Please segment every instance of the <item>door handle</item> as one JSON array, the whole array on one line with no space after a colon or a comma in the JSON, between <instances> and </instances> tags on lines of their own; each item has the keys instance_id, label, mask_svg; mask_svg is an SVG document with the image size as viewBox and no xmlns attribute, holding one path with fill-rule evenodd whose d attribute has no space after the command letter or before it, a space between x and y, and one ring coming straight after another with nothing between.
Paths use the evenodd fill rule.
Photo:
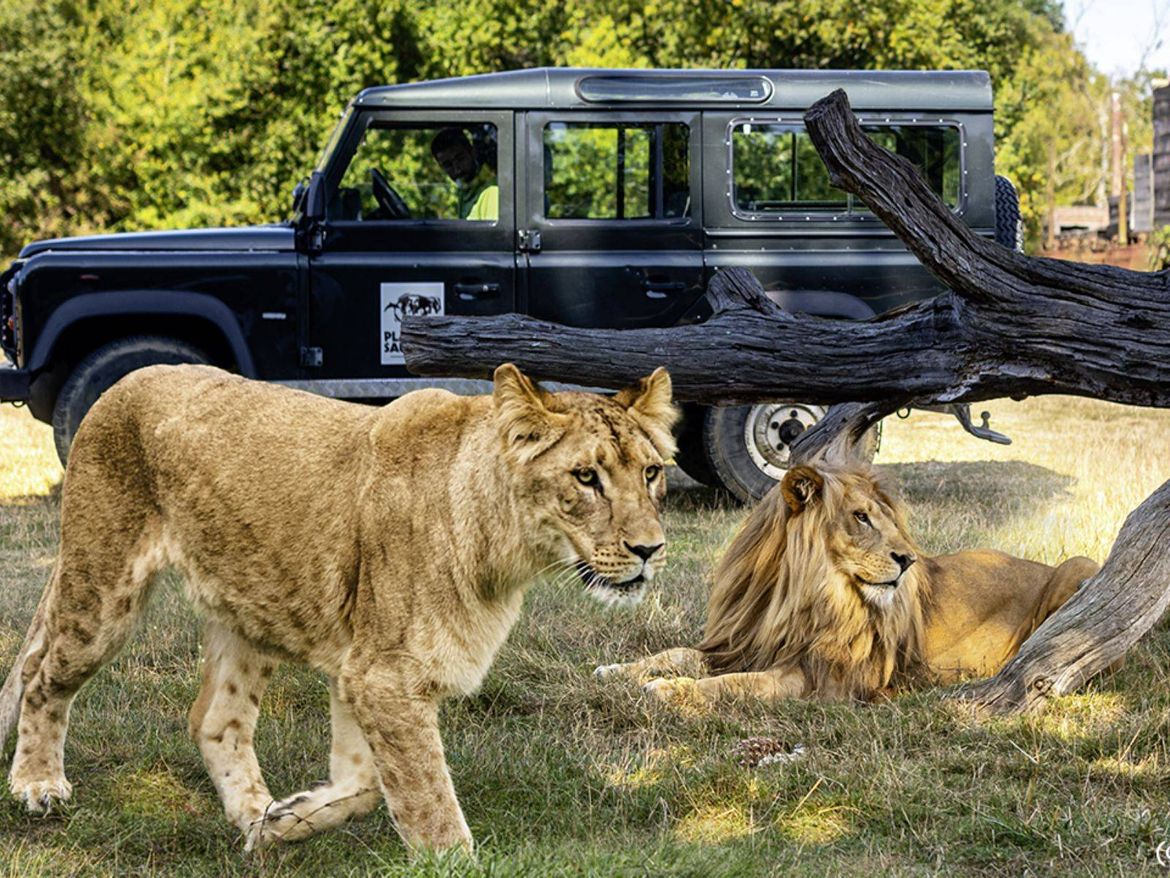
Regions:
<instances>
[{"instance_id":1,"label":"door handle","mask_svg":"<svg viewBox=\"0 0 1170 878\"><path fill-rule=\"evenodd\" d=\"M654 281L646 278L641 285L648 298L655 299L662 299L672 295L681 293L685 291L687 287L686 283L682 281Z\"/></svg>"},{"instance_id":2,"label":"door handle","mask_svg":"<svg viewBox=\"0 0 1170 878\"><path fill-rule=\"evenodd\" d=\"M500 285L496 283L464 282L458 282L452 285L460 300L468 301L498 298L500 294Z\"/></svg>"}]
</instances>

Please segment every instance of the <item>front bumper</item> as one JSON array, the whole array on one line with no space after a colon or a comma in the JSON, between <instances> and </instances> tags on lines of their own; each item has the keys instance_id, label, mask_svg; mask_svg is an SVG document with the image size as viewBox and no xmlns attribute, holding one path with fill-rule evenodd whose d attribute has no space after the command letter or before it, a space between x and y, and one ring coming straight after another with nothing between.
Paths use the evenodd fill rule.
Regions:
<instances>
[{"instance_id":1,"label":"front bumper","mask_svg":"<svg viewBox=\"0 0 1170 878\"><path fill-rule=\"evenodd\" d=\"M24 402L28 401L30 394L31 377L29 372L15 367L7 363L0 362L0 402Z\"/></svg>"}]
</instances>

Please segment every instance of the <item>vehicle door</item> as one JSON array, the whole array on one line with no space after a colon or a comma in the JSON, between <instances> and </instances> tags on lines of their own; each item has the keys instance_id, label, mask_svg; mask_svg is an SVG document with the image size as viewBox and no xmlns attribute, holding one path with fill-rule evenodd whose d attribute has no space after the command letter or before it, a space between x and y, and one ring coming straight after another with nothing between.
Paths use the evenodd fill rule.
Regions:
<instances>
[{"instance_id":1,"label":"vehicle door","mask_svg":"<svg viewBox=\"0 0 1170 878\"><path fill-rule=\"evenodd\" d=\"M410 389L400 344L401 321L411 316L432 314L491 315L516 310L513 178L513 123L508 112L365 111L359 116L325 173L325 218L310 244L309 336L307 372L319 380L348 382L318 389L335 396L391 397Z\"/></svg>"},{"instance_id":2,"label":"vehicle door","mask_svg":"<svg viewBox=\"0 0 1170 878\"><path fill-rule=\"evenodd\" d=\"M700 210L698 113L677 112L610 113L529 112L520 127L525 153L520 182L523 193L517 225L523 295L520 308L535 317L568 325L613 328L674 325L703 294L702 229Z\"/></svg>"}]
</instances>

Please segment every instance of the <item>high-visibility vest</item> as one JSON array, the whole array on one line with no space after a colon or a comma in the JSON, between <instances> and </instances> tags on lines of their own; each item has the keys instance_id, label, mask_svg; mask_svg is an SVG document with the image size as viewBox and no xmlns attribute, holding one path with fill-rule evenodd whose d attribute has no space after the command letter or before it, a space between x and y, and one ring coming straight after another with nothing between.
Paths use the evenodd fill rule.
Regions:
<instances>
[{"instance_id":1,"label":"high-visibility vest","mask_svg":"<svg viewBox=\"0 0 1170 878\"><path fill-rule=\"evenodd\" d=\"M499 187L493 183L485 187L480 193L466 218L473 221L493 221L498 219L499 211Z\"/></svg>"}]
</instances>

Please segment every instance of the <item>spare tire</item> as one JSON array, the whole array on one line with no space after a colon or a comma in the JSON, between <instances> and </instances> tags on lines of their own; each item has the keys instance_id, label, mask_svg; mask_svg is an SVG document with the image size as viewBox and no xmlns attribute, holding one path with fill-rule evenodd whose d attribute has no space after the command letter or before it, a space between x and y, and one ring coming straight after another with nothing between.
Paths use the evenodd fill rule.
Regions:
<instances>
[{"instance_id":1,"label":"spare tire","mask_svg":"<svg viewBox=\"0 0 1170 878\"><path fill-rule=\"evenodd\" d=\"M994 179L995 183L995 238L996 242L1017 252L1023 252L1023 232L1018 193L1012 182L1005 177L996 175Z\"/></svg>"}]
</instances>

